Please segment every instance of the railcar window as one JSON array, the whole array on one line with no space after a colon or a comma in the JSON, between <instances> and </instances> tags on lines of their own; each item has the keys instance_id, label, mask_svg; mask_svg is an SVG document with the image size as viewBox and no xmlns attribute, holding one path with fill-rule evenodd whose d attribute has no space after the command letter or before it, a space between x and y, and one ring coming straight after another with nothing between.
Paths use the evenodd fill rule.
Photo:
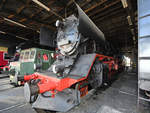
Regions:
<instances>
[{"instance_id":1,"label":"railcar window","mask_svg":"<svg viewBox=\"0 0 150 113\"><path fill-rule=\"evenodd\" d=\"M41 57L41 54L39 52L38 54L38 59L42 58Z\"/></svg>"},{"instance_id":2,"label":"railcar window","mask_svg":"<svg viewBox=\"0 0 150 113\"><path fill-rule=\"evenodd\" d=\"M33 59L35 55L35 51L31 51L30 59Z\"/></svg>"},{"instance_id":3,"label":"railcar window","mask_svg":"<svg viewBox=\"0 0 150 113\"><path fill-rule=\"evenodd\" d=\"M20 59L21 60L23 60L24 52L21 52Z\"/></svg>"},{"instance_id":4,"label":"railcar window","mask_svg":"<svg viewBox=\"0 0 150 113\"><path fill-rule=\"evenodd\" d=\"M48 55L47 54L43 54L43 59L44 61L48 61Z\"/></svg>"},{"instance_id":5,"label":"railcar window","mask_svg":"<svg viewBox=\"0 0 150 113\"><path fill-rule=\"evenodd\" d=\"M28 51L26 52L25 53L24 59L26 60L29 59L29 51Z\"/></svg>"}]
</instances>

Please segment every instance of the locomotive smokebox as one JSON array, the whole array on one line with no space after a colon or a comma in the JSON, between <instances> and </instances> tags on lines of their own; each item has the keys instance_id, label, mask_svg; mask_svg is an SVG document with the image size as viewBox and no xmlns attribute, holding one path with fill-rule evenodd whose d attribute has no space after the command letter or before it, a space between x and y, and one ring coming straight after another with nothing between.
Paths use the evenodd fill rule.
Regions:
<instances>
[{"instance_id":1,"label":"locomotive smokebox","mask_svg":"<svg viewBox=\"0 0 150 113\"><path fill-rule=\"evenodd\" d=\"M78 11L78 19L76 16L72 15L61 21L56 21L56 25L58 29L57 37L57 41L58 49L59 49L61 54L66 55L72 55L78 48L78 46L83 42L81 41L85 39L94 40L98 43L103 47L105 46L105 37L101 30L95 25L92 21L84 12L80 7L76 4Z\"/></svg>"}]
</instances>

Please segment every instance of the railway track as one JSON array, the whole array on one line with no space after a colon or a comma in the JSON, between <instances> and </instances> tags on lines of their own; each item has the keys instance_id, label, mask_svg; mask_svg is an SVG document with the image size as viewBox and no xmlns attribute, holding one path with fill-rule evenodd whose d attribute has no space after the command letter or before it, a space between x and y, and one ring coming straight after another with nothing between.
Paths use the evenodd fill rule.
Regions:
<instances>
[{"instance_id":1,"label":"railway track","mask_svg":"<svg viewBox=\"0 0 150 113\"><path fill-rule=\"evenodd\" d=\"M0 74L0 79L5 78L9 78L9 75L7 74L2 74L4 73Z\"/></svg>"},{"instance_id":2,"label":"railway track","mask_svg":"<svg viewBox=\"0 0 150 113\"><path fill-rule=\"evenodd\" d=\"M0 79L6 78L10 77L8 75L6 76L0 76Z\"/></svg>"},{"instance_id":3,"label":"railway track","mask_svg":"<svg viewBox=\"0 0 150 113\"><path fill-rule=\"evenodd\" d=\"M0 77L0 92L7 90L9 90L16 87L14 87L14 86L9 83L9 78L5 76L6 77Z\"/></svg>"},{"instance_id":4,"label":"railway track","mask_svg":"<svg viewBox=\"0 0 150 113\"><path fill-rule=\"evenodd\" d=\"M0 85L0 92L12 89L12 88L16 88L16 87L10 84L2 84L4 85Z\"/></svg>"},{"instance_id":5,"label":"railway track","mask_svg":"<svg viewBox=\"0 0 150 113\"><path fill-rule=\"evenodd\" d=\"M6 111L16 108L22 107L28 104L24 102L25 103L20 103L6 108L0 109L0 113L4 113L2 112Z\"/></svg>"},{"instance_id":6,"label":"railway track","mask_svg":"<svg viewBox=\"0 0 150 113\"><path fill-rule=\"evenodd\" d=\"M36 113L36 111L32 110L32 109L28 103L27 104L23 97L23 88L21 87L16 87L10 84L9 77L5 77L7 76L3 77L3 76L1 77L0 78L0 113L12 113L12 112L16 113L20 113L20 111L21 109L29 111L29 113Z\"/></svg>"}]
</instances>

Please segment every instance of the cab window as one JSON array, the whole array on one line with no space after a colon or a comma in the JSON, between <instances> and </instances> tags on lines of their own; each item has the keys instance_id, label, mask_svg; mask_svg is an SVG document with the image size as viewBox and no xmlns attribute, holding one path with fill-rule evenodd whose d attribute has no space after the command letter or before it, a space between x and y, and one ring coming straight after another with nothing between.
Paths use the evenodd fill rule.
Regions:
<instances>
[{"instance_id":1,"label":"cab window","mask_svg":"<svg viewBox=\"0 0 150 113\"><path fill-rule=\"evenodd\" d=\"M41 54L39 52L37 56L38 58L39 60L41 58Z\"/></svg>"}]
</instances>

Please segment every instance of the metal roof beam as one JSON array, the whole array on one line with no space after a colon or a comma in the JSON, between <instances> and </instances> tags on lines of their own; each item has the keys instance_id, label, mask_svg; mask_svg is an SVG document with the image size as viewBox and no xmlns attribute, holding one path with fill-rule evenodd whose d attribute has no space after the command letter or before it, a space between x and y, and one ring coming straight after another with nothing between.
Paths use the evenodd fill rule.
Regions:
<instances>
[{"instance_id":1,"label":"metal roof beam","mask_svg":"<svg viewBox=\"0 0 150 113\"><path fill-rule=\"evenodd\" d=\"M102 17L107 16L112 13L122 9L122 6L120 6L118 7L113 8L110 10L108 10L104 12L102 12L92 17L90 17L94 20L95 20Z\"/></svg>"},{"instance_id":2,"label":"metal roof beam","mask_svg":"<svg viewBox=\"0 0 150 113\"><path fill-rule=\"evenodd\" d=\"M83 11L86 13L101 5L105 3L106 1L107 3L107 0L103 0L98 3Z\"/></svg>"},{"instance_id":3,"label":"metal roof beam","mask_svg":"<svg viewBox=\"0 0 150 113\"><path fill-rule=\"evenodd\" d=\"M30 18L32 18L36 15L40 13L40 12L44 10L42 7L41 9L38 9L40 10L36 12L31 15ZM54 2L54 0L49 2L48 3L48 7L50 7ZM51 15L51 14L50 13L50 15Z\"/></svg>"},{"instance_id":4,"label":"metal roof beam","mask_svg":"<svg viewBox=\"0 0 150 113\"><path fill-rule=\"evenodd\" d=\"M117 4L121 1L120 0L116 0L116 1L111 3L107 5L104 5L106 6L95 11L88 15L89 16L93 16L98 13L102 12L104 10Z\"/></svg>"},{"instance_id":5,"label":"metal roof beam","mask_svg":"<svg viewBox=\"0 0 150 113\"><path fill-rule=\"evenodd\" d=\"M23 5L17 9L16 13L17 15L21 13L30 3L32 1L28 0L27 1L25 5ZM7 17L10 19L14 17L16 16L12 14Z\"/></svg>"},{"instance_id":6,"label":"metal roof beam","mask_svg":"<svg viewBox=\"0 0 150 113\"><path fill-rule=\"evenodd\" d=\"M106 19L107 18L108 19L113 17L118 17L118 15L117 14L119 13L123 15L124 15L123 12L125 12L124 9L123 9L116 11L106 16L100 17L93 22L97 23L101 21ZM117 16L116 16L116 15L117 15Z\"/></svg>"}]
</instances>

